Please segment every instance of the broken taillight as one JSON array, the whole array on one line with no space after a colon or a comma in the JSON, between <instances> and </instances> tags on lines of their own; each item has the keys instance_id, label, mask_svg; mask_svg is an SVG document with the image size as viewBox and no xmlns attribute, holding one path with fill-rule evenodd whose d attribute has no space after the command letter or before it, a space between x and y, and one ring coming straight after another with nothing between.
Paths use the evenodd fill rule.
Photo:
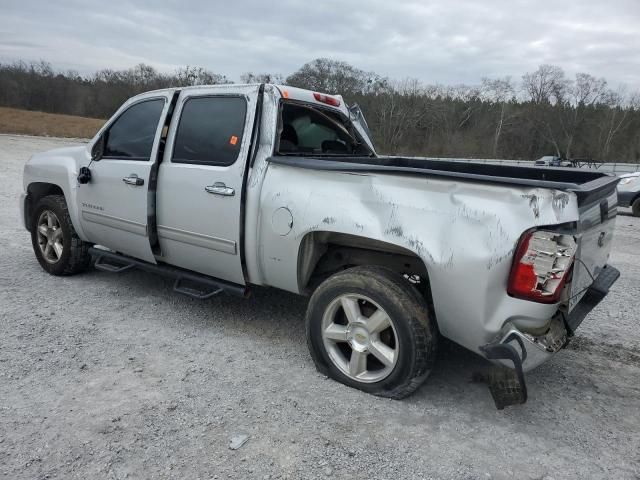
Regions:
<instances>
[{"instance_id":1,"label":"broken taillight","mask_svg":"<svg viewBox=\"0 0 640 480\"><path fill-rule=\"evenodd\" d=\"M335 107L339 107L340 105L340 100L334 97L325 94L317 93L313 93L313 95L316 101L330 105Z\"/></svg>"},{"instance_id":2,"label":"broken taillight","mask_svg":"<svg viewBox=\"0 0 640 480\"><path fill-rule=\"evenodd\" d=\"M547 231L529 231L522 236L518 245L510 273L507 291L513 297L544 303L557 303L560 297L568 275L572 267L577 247L576 241L573 236Z\"/></svg>"}]
</instances>

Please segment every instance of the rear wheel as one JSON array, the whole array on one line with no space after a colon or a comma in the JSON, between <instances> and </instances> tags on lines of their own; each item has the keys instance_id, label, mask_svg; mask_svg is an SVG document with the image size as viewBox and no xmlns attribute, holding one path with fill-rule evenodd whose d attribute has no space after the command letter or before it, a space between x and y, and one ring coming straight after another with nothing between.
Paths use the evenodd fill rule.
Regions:
<instances>
[{"instance_id":1,"label":"rear wheel","mask_svg":"<svg viewBox=\"0 0 640 480\"><path fill-rule=\"evenodd\" d=\"M91 258L88 252L90 245L79 238L72 224L64 197L57 195L43 197L34 208L31 235L34 252L40 264L44 270L53 275L70 275L83 271L89 266Z\"/></svg>"},{"instance_id":2,"label":"rear wheel","mask_svg":"<svg viewBox=\"0 0 640 480\"><path fill-rule=\"evenodd\" d=\"M414 392L423 382L430 372L435 356L437 334L434 322L430 319L426 302L406 279L393 271L384 268L367 266L353 268L334 275L321 284L312 296L307 312L307 341L311 354L318 369L332 378L344 384L376 395L394 398L402 398Z\"/></svg>"},{"instance_id":3,"label":"rear wheel","mask_svg":"<svg viewBox=\"0 0 640 480\"><path fill-rule=\"evenodd\" d=\"M633 216L638 217L640 217L640 197L639 197L635 199L635 200L632 204L632 210Z\"/></svg>"}]
</instances>

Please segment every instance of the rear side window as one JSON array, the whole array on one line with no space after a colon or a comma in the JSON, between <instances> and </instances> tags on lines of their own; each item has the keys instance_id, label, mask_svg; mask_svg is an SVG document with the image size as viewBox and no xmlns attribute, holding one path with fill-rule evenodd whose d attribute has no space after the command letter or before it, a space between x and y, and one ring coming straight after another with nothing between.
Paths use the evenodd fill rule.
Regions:
<instances>
[{"instance_id":1,"label":"rear side window","mask_svg":"<svg viewBox=\"0 0 640 480\"><path fill-rule=\"evenodd\" d=\"M188 99L183 108L175 140L172 162L177 163L189 163L227 166L232 164L236 161L241 147L246 113L246 102L244 98L236 97L201 97Z\"/></svg>"},{"instance_id":2,"label":"rear side window","mask_svg":"<svg viewBox=\"0 0 640 480\"><path fill-rule=\"evenodd\" d=\"M164 106L164 99L154 99L135 104L122 113L109 128L106 135L105 147L102 158L117 158L139 160L146 160L150 158L159 120Z\"/></svg>"},{"instance_id":3,"label":"rear side window","mask_svg":"<svg viewBox=\"0 0 640 480\"><path fill-rule=\"evenodd\" d=\"M358 139L352 125L347 123L337 114L328 110L322 110L306 105L301 105L290 103L283 103L281 117L281 131L278 149L278 154L293 155L368 155L372 153L367 146Z\"/></svg>"}]
</instances>

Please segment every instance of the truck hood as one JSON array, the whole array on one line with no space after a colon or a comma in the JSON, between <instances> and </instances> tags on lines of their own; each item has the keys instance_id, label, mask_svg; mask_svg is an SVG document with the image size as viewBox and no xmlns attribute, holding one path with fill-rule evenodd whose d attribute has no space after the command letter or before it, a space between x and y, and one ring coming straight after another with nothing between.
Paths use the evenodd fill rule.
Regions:
<instances>
[{"instance_id":1,"label":"truck hood","mask_svg":"<svg viewBox=\"0 0 640 480\"><path fill-rule=\"evenodd\" d=\"M71 157L75 158L79 155L83 154L86 149L86 145L79 145L77 146L65 147L57 148L35 154L31 157L30 162L38 162L45 161L49 159L57 158L62 157Z\"/></svg>"},{"instance_id":2,"label":"truck hood","mask_svg":"<svg viewBox=\"0 0 640 480\"><path fill-rule=\"evenodd\" d=\"M630 173L619 175L619 178L625 178L636 177L640 176L640 172L632 172L634 173Z\"/></svg>"},{"instance_id":3,"label":"truck hood","mask_svg":"<svg viewBox=\"0 0 640 480\"><path fill-rule=\"evenodd\" d=\"M25 191L30 183L35 182L53 183L59 185L64 191L64 185L75 185L75 178L81 165L86 165L89 161L89 156L87 150L87 145L79 145L75 146L58 148L35 154L29 160L24 167L23 180L23 184Z\"/></svg>"}]
</instances>

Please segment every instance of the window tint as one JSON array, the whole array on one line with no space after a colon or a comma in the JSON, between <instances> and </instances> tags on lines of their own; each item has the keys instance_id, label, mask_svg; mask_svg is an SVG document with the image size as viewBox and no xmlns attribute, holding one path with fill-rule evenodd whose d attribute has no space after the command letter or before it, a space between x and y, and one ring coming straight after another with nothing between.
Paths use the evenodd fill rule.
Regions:
<instances>
[{"instance_id":1,"label":"window tint","mask_svg":"<svg viewBox=\"0 0 640 480\"><path fill-rule=\"evenodd\" d=\"M143 160L149 160L158 124L164 105L164 99L155 99L138 103L132 106L119 116L109 128L107 133L103 157L129 158Z\"/></svg>"},{"instance_id":2,"label":"window tint","mask_svg":"<svg viewBox=\"0 0 640 480\"><path fill-rule=\"evenodd\" d=\"M201 97L190 99L185 103L176 135L172 162L220 165L224 166L233 164L237 158L242 142L246 111L246 102L243 98L235 97Z\"/></svg>"}]
</instances>

